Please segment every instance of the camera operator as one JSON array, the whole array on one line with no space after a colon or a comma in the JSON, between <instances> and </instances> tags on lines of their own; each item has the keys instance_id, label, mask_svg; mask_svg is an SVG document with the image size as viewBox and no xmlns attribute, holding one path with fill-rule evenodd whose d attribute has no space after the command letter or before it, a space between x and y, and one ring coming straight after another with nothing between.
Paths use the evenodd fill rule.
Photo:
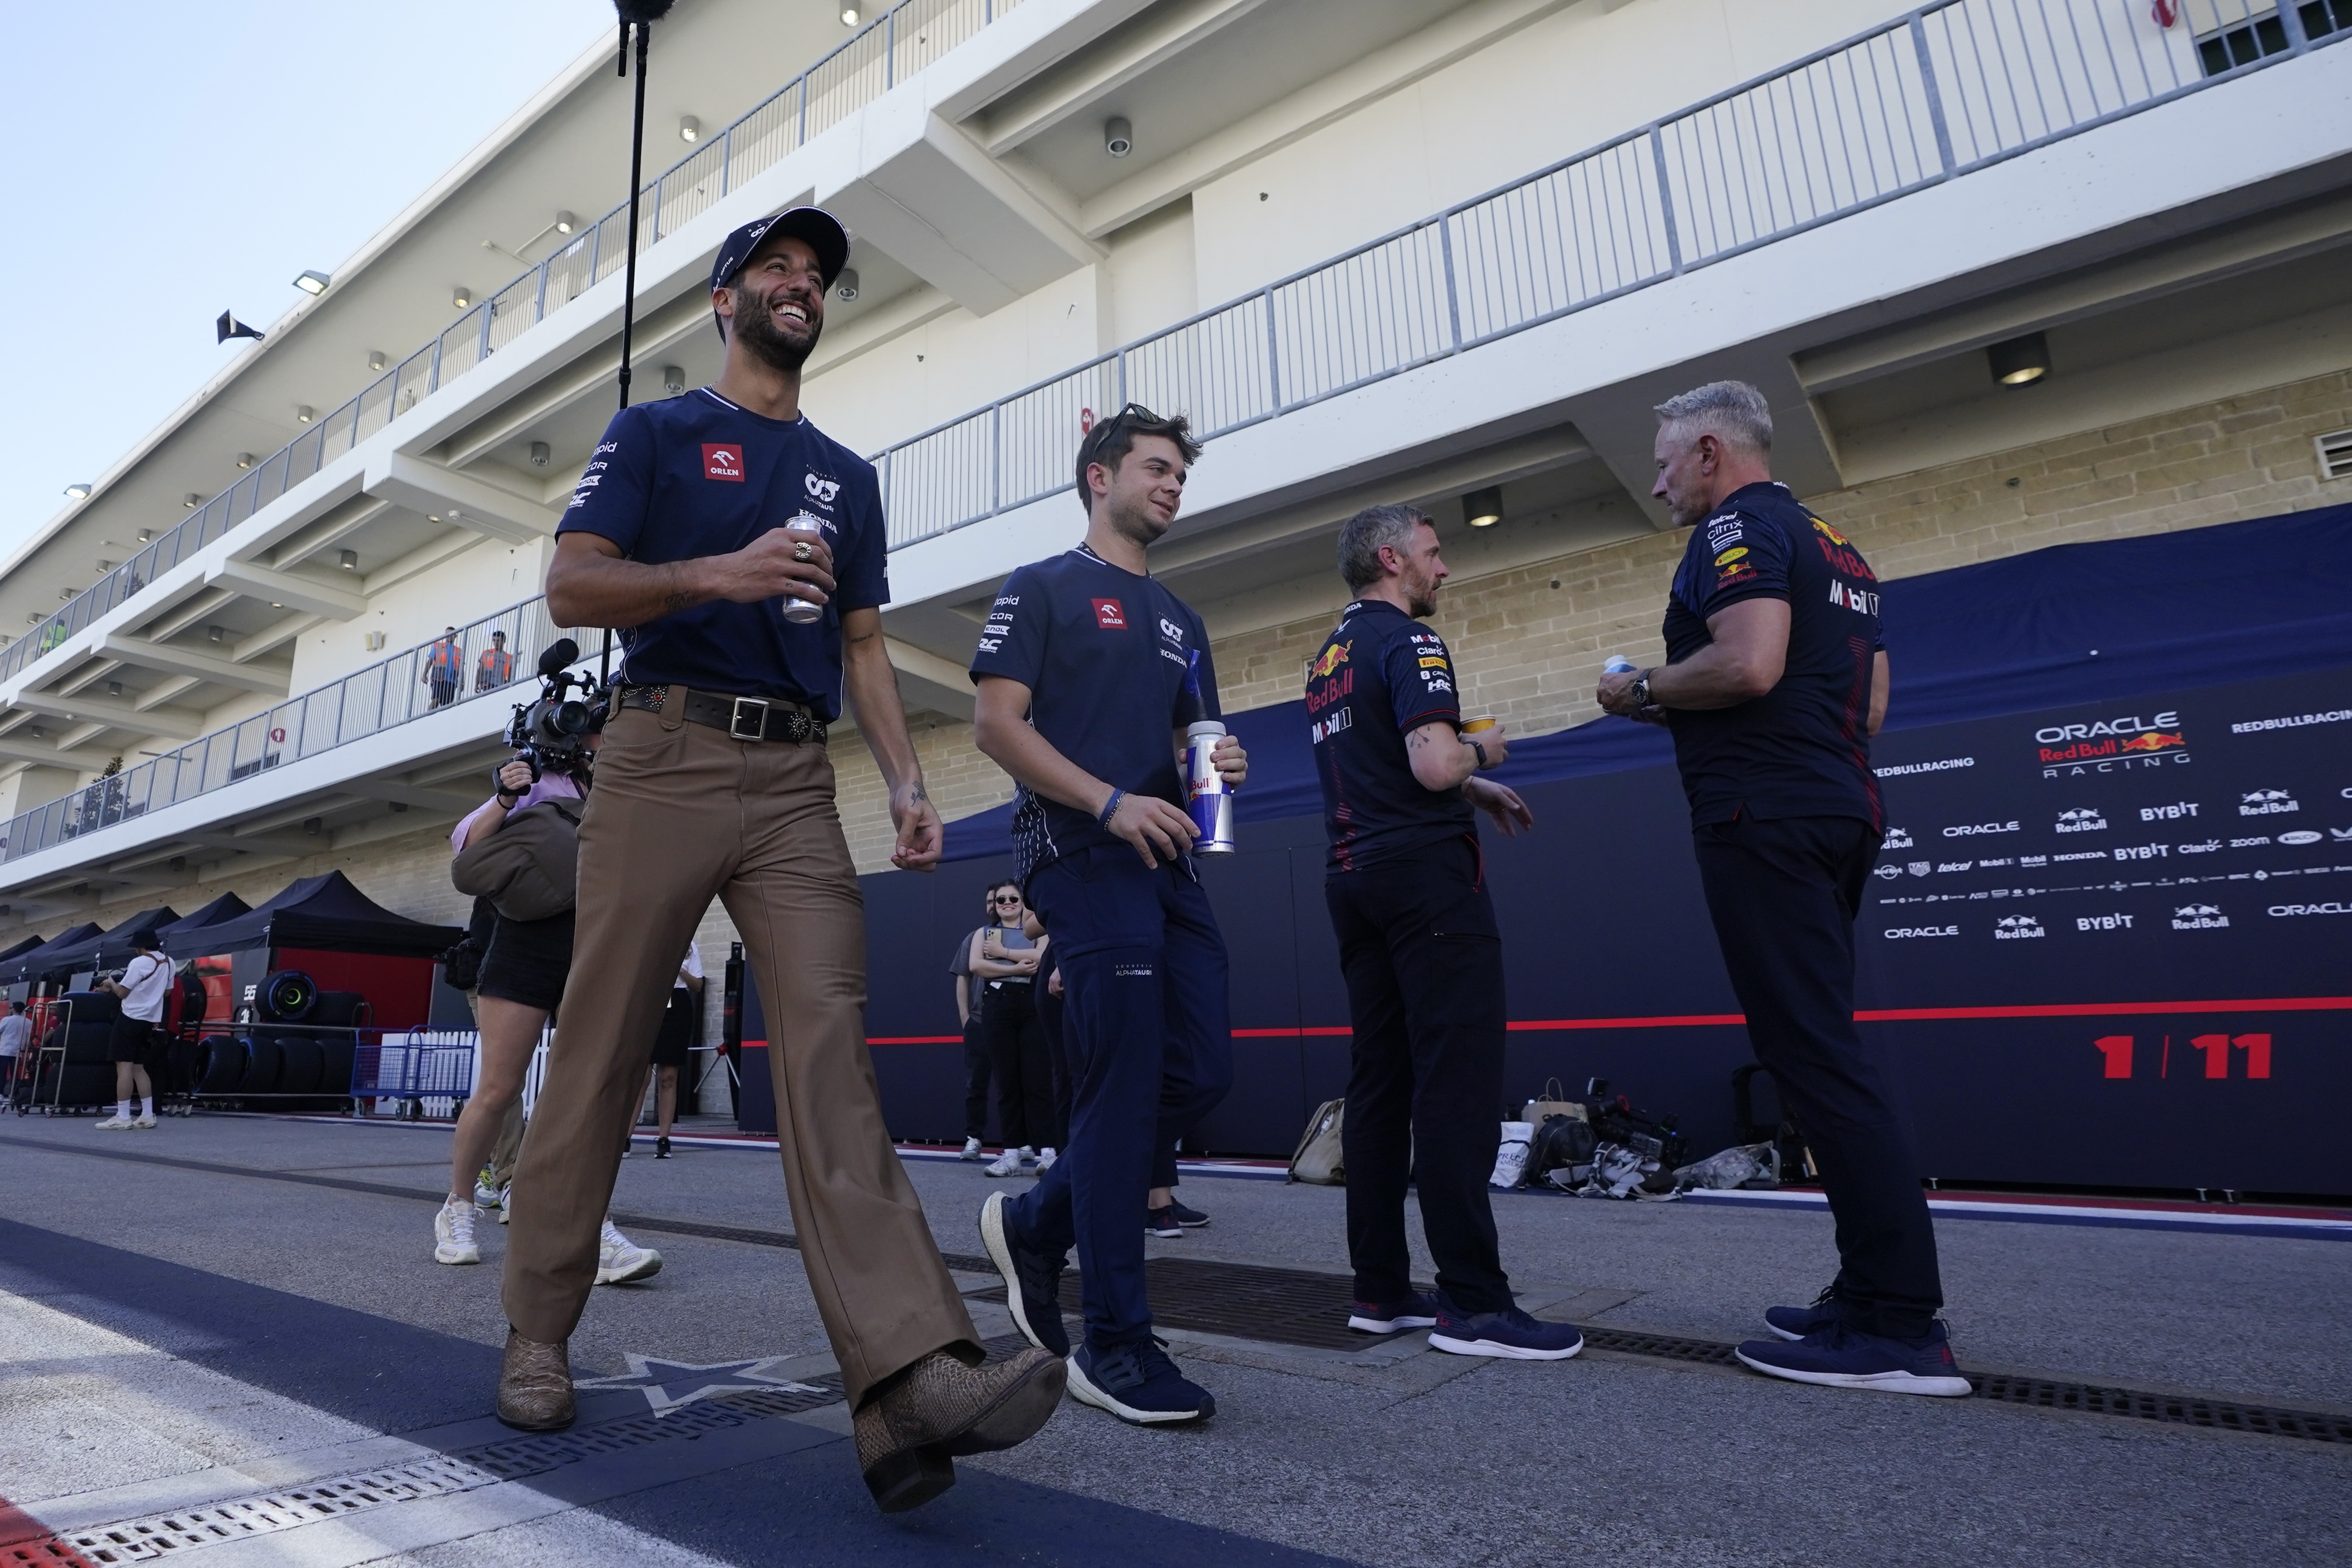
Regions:
<instances>
[{"instance_id":1,"label":"camera operator","mask_svg":"<svg viewBox=\"0 0 2352 1568\"><path fill-rule=\"evenodd\" d=\"M152 1130L157 1126L150 1067L158 1053L160 1027L171 978L171 965L161 954L155 931L142 928L131 937L136 955L119 978L99 979L98 988L120 998L121 1006L110 1035L110 1055L116 1067L118 1103L115 1115L94 1124L104 1130Z\"/></svg>"},{"instance_id":2,"label":"camera operator","mask_svg":"<svg viewBox=\"0 0 2352 1568\"><path fill-rule=\"evenodd\" d=\"M576 911L569 908L541 919L519 921L497 915L477 982L480 1063L478 1086L460 1114L453 1143L449 1194L435 1220L436 1261L446 1264L478 1264L481 1255L473 1235L476 1177L520 1092L541 1032L560 1002L571 967ZM453 852L459 853L501 831L511 820L533 809L556 810L558 802L581 802L591 782L589 755L596 737L591 735L566 767L550 758L536 770L527 753L500 768L494 797L461 821L451 834ZM659 1253L634 1246L607 1218L603 1225L596 1283L620 1283L648 1278L662 1267Z\"/></svg>"}]
</instances>

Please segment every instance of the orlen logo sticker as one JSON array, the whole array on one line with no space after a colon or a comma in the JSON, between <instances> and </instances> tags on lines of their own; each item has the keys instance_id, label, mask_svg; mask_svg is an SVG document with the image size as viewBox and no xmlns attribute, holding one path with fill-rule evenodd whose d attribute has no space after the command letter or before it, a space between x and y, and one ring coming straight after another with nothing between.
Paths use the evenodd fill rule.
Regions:
<instances>
[{"instance_id":1,"label":"orlen logo sticker","mask_svg":"<svg viewBox=\"0 0 2352 1568\"><path fill-rule=\"evenodd\" d=\"M730 444L703 444L702 450L707 478L741 483L745 480L744 455L740 446Z\"/></svg>"},{"instance_id":2,"label":"orlen logo sticker","mask_svg":"<svg viewBox=\"0 0 2352 1568\"><path fill-rule=\"evenodd\" d=\"M1116 599L1095 598L1091 601L1099 629L1125 629L1127 625L1121 601Z\"/></svg>"}]
</instances>

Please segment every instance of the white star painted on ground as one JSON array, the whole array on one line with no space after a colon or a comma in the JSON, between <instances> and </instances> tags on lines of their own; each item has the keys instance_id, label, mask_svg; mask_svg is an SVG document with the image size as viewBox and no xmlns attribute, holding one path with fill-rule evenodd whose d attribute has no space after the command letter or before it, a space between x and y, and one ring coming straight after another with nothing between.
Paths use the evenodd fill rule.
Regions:
<instances>
[{"instance_id":1,"label":"white star painted on ground","mask_svg":"<svg viewBox=\"0 0 2352 1568\"><path fill-rule=\"evenodd\" d=\"M654 1413L662 1414L698 1400L727 1393L750 1391L820 1392L814 1385L795 1381L774 1371L789 1358L769 1357L708 1364L685 1364L628 1352L625 1357L633 1370L626 1375L580 1381L574 1385L581 1390L636 1388L645 1394Z\"/></svg>"}]
</instances>

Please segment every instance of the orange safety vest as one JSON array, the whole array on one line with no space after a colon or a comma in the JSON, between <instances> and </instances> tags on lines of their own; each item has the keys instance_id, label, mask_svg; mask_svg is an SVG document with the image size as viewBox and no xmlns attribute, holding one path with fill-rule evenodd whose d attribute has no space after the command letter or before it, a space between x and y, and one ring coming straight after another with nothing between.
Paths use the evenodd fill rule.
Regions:
<instances>
[{"instance_id":1,"label":"orange safety vest","mask_svg":"<svg viewBox=\"0 0 2352 1568\"><path fill-rule=\"evenodd\" d=\"M494 647L481 654L478 664L478 684L485 686L505 685L512 679L514 659L510 652Z\"/></svg>"},{"instance_id":2,"label":"orange safety vest","mask_svg":"<svg viewBox=\"0 0 2352 1568\"><path fill-rule=\"evenodd\" d=\"M428 667L435 675L444 675L453 683L457 678L462 664L462 653L457 643L451 639L443 639L432 644L428 653Z\"/></svg>"}]
</instances>

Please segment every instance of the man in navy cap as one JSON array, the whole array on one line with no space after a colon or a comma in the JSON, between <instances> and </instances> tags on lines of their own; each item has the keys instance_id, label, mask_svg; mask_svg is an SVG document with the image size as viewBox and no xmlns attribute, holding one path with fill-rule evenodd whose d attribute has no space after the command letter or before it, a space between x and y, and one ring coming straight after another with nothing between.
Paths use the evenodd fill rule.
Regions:
<instances>
[{"instance_id":1,"label":"man in navy cap","mask_svg":"<svg viewBox=\"0 0 2352 1568\"><path fill-rule=\"evenodd\" d=\"M504 1297L509 1325L498 1412L510 1426L549 1430L574 1414L566 1344L595 1279L600 1227L676 969L711 897L722 899L740 933L772 1023L768 1050L784 1173L810 1285L842 1371L866 1483L886 1512L915 1507L953 1483L952 1457L1012 1447L1042 1427L1060 1401L1062 1364L1034 1351L984 1367L979 1340L884 1125L863 1029L865 941L859 890L838 817L825 731L848 701L888 788L898 866L929 871L941 854L941 823L927 798L881 631L887 538L875 468L814 428L800 410L801 371L822 330L825 296L847 257L848 236L829 214L801 207L737 230L721 246L710 284L726 362L713 385L621 412L593 453L560 529L546 595L559 624L618 627L625 657L579 834L577 935L557 1036L515 1176Z\"/></svg>"}]
</instances>

